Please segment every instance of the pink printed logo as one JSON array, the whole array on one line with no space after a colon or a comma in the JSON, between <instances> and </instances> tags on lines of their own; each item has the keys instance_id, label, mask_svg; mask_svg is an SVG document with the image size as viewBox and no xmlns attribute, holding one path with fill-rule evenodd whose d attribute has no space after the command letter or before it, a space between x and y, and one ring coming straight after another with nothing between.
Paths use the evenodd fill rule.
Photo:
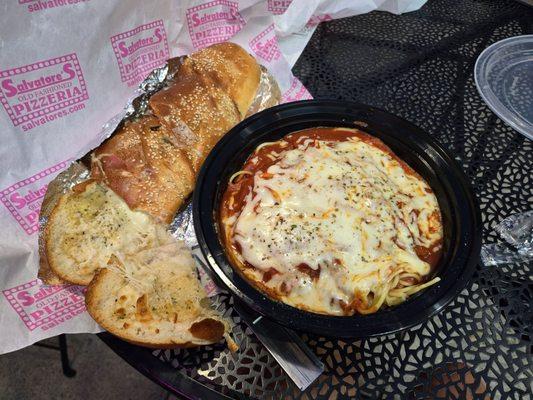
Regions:
<instances>
[{"instance_id":1,"label":"pink printed logo","mask_svg":"<svg viewBox=\"0 0 533 400\"><path fill-rule=\"evenodd\" d=\"M283 14L290 5L292 2L292 0L268 0L267 8L272 14L277 15Z\"/></svg>"},{"instance_id":2,"label":"pink printed logo","mask_svg":"<svg viewBox=\"0 0 533 400\"><path fill-rule=\"evenodd\" d=\"M88 94L82 72L76 54L70 54L63 56L7 70L0 71L0 100L15 126L21 125L22 129L26 131L85 108L84 101L88 99Z\"/></svg>"},{"instance_id":3,"label":"pink printed logo","mask_svg":"<svg viewBox=\"0 0 533 400\"><path fill-rule=\"evenodd\" d=\"M51 179L50 174L63 170L67 167L69 160L67 160L49 168L31 177L14 184L6 189L0 192L0 200L8 210L25 232L30 235L38 231L38 221L40 208L47 189L48 184Z\"/></svg>"},{"instance_id":4,"label":"pink printed logo","mask_svg":"<svg viewBox=\"0 0 533 400\"><path fill-rule=\"evenodd\" d=\"M326 14L322 15L313 15L307 23L306 26L313 26L317 25L321 22L329 21L333 19L330 14Z\"/></svg>"},{"instance_id":5,"label":"pink printed logo","mask_svg":"<svg viewBox=\"0 0 533 400\"><path fill-rule=\"evenodd\" d=\"M193 257L197 264L197 268L200 280L202 286L205 290L208 297L211 297L219 293L220 293L220 289L216 285L214 282L206 272L207 266L202 255L201 254L198 246L193 246Z\"/></svg>"},{"instance_id":6,"label":"pink printed logo","mask_svg":"<svg viewBox=\"0 0 533 400\"><path fill-rule=\"evenodd\" d=\"M313 98L298 78L294 77L292 81L291 87L282 95L282 103L294 102L295 101L311 99Z\"/></svg>"},{"instance_id":7,"label":"pink printed logo","mask_svg":"<svg viewBox=\"0 0 533 400\"><path fill-rule=\"evenodd\" d=\"M206 292L207 297L211 297L221 292L214 282L205 271L204 268L206 268L205 264L201 263L202 267L198 267L197 270L198 270L201 283Z\"/></svg>"},{"instance_id":8,"label":"pink printed logo","mask_svg":"<svg viewBox=\"0 0 533 400\"><path fill-rule=\"evenodd\" d=\"M87 289L81 286L69 285L48 286L40 285L40 281L37 279L10 289L2 291L5 297L15 311L19 316L30 331L40 328L44 331L56 326L76 316L85 311L84 293Z\"/></svg>"},{"instance_id":9,"label":"pink printed logo","mask_svg":"<svg viewBox=\"0 0 533 400\"><path fill-rule=\"evenodd\" d=\"M250 41L250 48L260 57L269 62L273 60L277 60L281 55L278 45L277 38L275 34L274 28L274 24L271 24L268 28L255 37Z\"/></svg>"},{"instance_id":10,"label":"pink printed logo","mask_svg":"<svg viewBox=\"0 0 533 400\"><path fill-rule=\"evenodd\" d=\"M194 47L198 49L217 43L225 41L229 39L242 29L245 24L244 20L238 11L238 3L226 0L216 0L187 9L186 15L189 33Z\"/></svg>"},{"instance_id":11,"label":"pink printed logo","mask_svg":"<svg viewBox=\"0 0 533 400\"><path fill-rule=\"evenodd\" d=\"M142 81L154 68L161 67L169 57L169 51L167 37L162 19L150 23L139 26L132 30L121 33L111 37L112 46L118 63L122 82L127 82L130 87Z\"/></svg>"},{"instance_id":12,"label":"pink printed logo","mask_svg":"<svg viewBox=\"0 0 533 400\"><path fill-rule=\"evenodd\" d=\"M19 4L28 4L28 12L32 12L64 6L71 5L84 2L90 0L19 0Z\"/></svg>"}]
</instances>

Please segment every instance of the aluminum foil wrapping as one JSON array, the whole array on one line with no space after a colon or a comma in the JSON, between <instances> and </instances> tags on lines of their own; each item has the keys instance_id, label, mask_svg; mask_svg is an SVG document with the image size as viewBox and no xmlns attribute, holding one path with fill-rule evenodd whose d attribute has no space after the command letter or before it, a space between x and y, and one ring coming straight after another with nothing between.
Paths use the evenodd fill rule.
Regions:
<instances>
[{"instance_id":1,"label":"aluminum foil wrapping","mask_svg":"<svg viewBox=\"0 0 533 400\"><path fill-rule=\"evenodd\" d=\"M254 99L246 115L248 117L260 111L278 104L281 99L281 93L278 85L275 79L263 65L261 67L260 83Z\"/></svg>"},{"instance_id":2,"label":"aluminum foil wrapping","mask_svg":"<svg viewBox=\"0 0 533 400\"><path fill-rule=\"evenodd\" d=\"M39 272L38 277L47 284L54 285L64 283L60 278L55 275L48 265L44 243L44 230L49 217L53 209L62 195L73 188L77 184L89 178L90 174L90 151L71 164L67 169L50 182L39 215ZM173 79L179 72L179 68L185 57L178 57L171 59L163 66L152 71L136 90L135 94L128 102L121 112L106 123L103 127L98 138L99 144L110 137L126 123L149 113L148 102L151 96L160 90L172 84ZM217 294L219 290L205 272L206 264L198 247L192 219L192 206L189 201L177 214L170 225L169 229L173 236L184 241L191 250L197 263L200 279L209 297ZM260 82L255 96L247 113L248 116L279 103L281 98L281 92L275 80L265 67L261 66ZM182 122L185 128L189 128Z\"/></svg>"}]
</instances>

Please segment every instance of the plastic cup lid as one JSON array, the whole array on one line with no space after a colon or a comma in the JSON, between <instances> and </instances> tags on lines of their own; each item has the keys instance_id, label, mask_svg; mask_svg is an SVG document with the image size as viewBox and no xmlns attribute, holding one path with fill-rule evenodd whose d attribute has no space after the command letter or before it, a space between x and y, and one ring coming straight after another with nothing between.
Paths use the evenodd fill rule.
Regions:
<instances>
[{"instance_id":1,"label":"plastic cup lid","mask_svg":"<svg viewBox=\"0 0 533 400\"><path fill-rule=\"evenodd\" d=\"M495 43L484 50L477 59L475 67L475 81L480 94L491 110L510 126L530 139L533 139L533 34L509 38Z\"/></svg>"}]
</instances>

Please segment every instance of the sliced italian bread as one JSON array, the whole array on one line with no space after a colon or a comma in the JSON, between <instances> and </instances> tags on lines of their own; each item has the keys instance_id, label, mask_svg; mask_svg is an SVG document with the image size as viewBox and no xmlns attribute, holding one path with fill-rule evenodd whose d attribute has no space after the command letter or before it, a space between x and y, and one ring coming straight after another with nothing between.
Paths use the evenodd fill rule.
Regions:
<instances>
[{"instance_id":1,"label":"sliced italian bread","mask_svg":"<svg viewBox=\"0 0 533 400\"><path fill-rule=\"evenodd\" d=\"M77 185L72 190L61 197L50 216L44 232L44 242L49 265L53 272L63 280L74 284L88 285L97 270L106 266L111 255L117 252L126 254L161 245L168 241L168 236L163 226L154 223L151 217L140 211L132 211L122 199L103 184L89 180Z\"/></svg>"},{"instance_id":2,"label":"sliced italian bread","mask_svg":"<svg viewBox=\"0 0 533 400\"><path fill-rule=\"evenodd\" d=\"M117 254L111 258L108 265L98 271L88 287L86 295L86 307L93 319L109 332L129 342L148 347L161 348L184 347L209 344L219 341L224 335L227 327L225 322L209 307L209 301L198 279L194 262L189 250L180 242L174 241L165 245L141 251L136 254L124 255Z\"/></svg>"}]
</instances>

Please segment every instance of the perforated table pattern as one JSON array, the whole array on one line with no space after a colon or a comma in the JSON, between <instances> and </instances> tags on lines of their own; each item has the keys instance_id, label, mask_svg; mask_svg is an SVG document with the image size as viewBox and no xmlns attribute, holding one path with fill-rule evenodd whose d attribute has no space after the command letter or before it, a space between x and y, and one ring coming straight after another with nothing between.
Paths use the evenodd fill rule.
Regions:
<instances>
[{"instance_id":1,"label":"perforated table pattern","mask_svg":"<svg viewBox=\"0 0 533 400\"><path fill-rule=\"evenodd\" d=\"M241 351L232 355L223 345L187 350L157 350L153 352L125 344L107 335L101 336L114 350L149 377L190 398L230 397L234 398L283 399L527 399L532 397L533 379L531 336L532 321L531 302L533 290L530 265L526 262L489 267L479 265L472 280L454 301L440 313L420 325L396 334L354 341L341 341L303 334L302 338L326 365L326 371L304 392L299 391L231 308L232 298L224 293L216 297L217 307L236 322L236 339L241 342ZM293 70L315 97L351 100L379 107L413 122L431 134L454 154L470 179L481 206L484 227L483 242L490 243L502 241L493 230L496 224L509 215L531 209L533 204L532 165L533 143L503 123L482 101L475 87L473 69L477 57L484 48L501 39L533 32L533 9L514 1L492 0L430 0L421 10L398 16L386 13L374 13L320 24Z\"/></svg>"}]
</instances>

